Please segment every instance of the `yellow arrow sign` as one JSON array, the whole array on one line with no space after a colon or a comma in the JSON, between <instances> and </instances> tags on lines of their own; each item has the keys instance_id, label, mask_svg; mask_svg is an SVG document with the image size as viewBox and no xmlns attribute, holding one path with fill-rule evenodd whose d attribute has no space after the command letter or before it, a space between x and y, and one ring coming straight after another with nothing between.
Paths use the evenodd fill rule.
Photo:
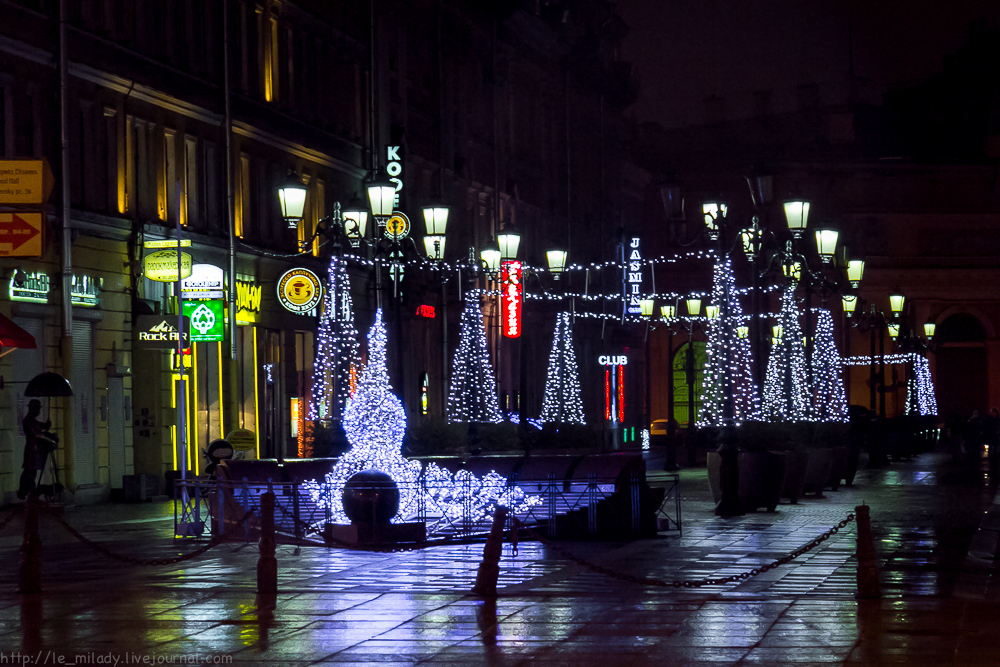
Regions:
<instances>
[{"instance_id":1,"label":"yellow arrow sign","mask_svg":"<svg viewBox=\"0 0 1000 667\"><path fill-rule=\"evenodd\" d=\"M17 213L0 213L0 257L9 257L18 256L23 257L42 256L43 226L43 214L39 212L19 212Z\"/></svg>"}]
</instances>

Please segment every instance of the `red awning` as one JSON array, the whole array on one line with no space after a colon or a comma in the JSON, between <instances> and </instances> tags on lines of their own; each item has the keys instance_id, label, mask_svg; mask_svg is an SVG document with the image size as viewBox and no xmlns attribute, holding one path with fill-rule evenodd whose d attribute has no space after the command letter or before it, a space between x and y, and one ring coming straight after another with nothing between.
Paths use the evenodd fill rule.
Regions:
<instances>
[{"instance_id":1,"label":"red awning","mask_svg":"<svg viewBox=\"0 0 1000 667\"><path fill-rule=\"evenodd\" d=\"M0 314L0 346L7 347L31 349L35 349L37 345L33 336L4 315Z\"/></svg>"}]
</instances>

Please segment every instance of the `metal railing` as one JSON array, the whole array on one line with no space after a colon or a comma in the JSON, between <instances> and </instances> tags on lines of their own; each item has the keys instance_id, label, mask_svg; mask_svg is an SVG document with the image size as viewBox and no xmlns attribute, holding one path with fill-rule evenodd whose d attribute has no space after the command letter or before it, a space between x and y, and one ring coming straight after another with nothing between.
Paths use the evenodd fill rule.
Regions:
<instances>
[{"instance_id":1,"label":"metal railing","mask_svg":"<svg viewBox=\"0 0 1000 667\"><path fill-rule=\"evenodd\" d=\"M545 480L508 479L508 486L515 486L534 499L534 504L512 513L523 524L545 532L551 537L594 538L627 538L662 530L682 530L678 475L661 476L650 486L638 473L617 481L592 474L585 479L564 479L551 475ZM300 482L253 482L246 480L191 479L175 483L175 538L218 537L230 532L236 522L252 510L259 512L261 494L273 489L276 497L275 529L280 541L287 543L317 543L321 541L324 524L333 522L329 504L313 498ZM427 540L484 540L491 527L492 511L483 511L471 501L472 494L466 491L458 502L444 502L438 499L449 496L422 478L415 485L417 501L415 512L406 520L425 523ZM259 528L256 518L243 523L238 539L255 539Z\"/></svg>"}]
</instances>

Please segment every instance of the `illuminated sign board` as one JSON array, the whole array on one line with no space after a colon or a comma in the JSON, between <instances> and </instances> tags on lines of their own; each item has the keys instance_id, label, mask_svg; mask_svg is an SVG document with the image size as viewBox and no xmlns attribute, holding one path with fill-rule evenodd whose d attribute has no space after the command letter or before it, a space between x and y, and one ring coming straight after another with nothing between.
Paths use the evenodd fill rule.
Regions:
<instances>
[{"instance_id":1,"label":"illuminated sign board","mask_svg":"<svg viewBox=\"0 0 1000 667\"><path fill-rule=\"evenodd\" d=\"M182 294L185 299L224 299L224 272L222 268L208 264L194 264L192 268L191 275L181 281Z\"/></svg>"},{"instance_id":2,"label":"illuminated sign board","mask_svg":"<svg viewBox=\"0 0 1000 667\"><path fill-rule=\"evenodd\" d=\"M11 279L9 292L11 301L17 301L35 303L47 303L50 286L50 279L47 274L40 272L28 273L22 272L24 278L20 285L16 284L13 275Z\"/></svg>"},{"instance_id":3,"label":"illuminated sign board","mask_svg":"<svg viewBox=\"0 0 1000 667\"><path fill-rule=\"evenodd\" d=\"M236 289L237 321L252 322L255 320L255 314L259 312L261 308L262 286L252 284L248 282L236 280Z\"/></svg>"},{"instance_id":4,"label":"illuminated sign board","mask_svg":"<svg viewBox=\"0 0 1000 667\"><path fill-rule=\"evenodd\" d=\"M603 366L627 365L628 359L626 355L608 356L610 355L600 355L598 358L598 363Z\"/></svg>"},{"instance_id":5,"label":"illuminated sign board","mask_svg":"<svg viewBox=\"0 0 1000 667\"><path fill-rule=\"evenodd\" d=\"M71 304L86 307L96 307L99 303L99 287L103 280L84 275L79 276L75 275L71 279Z\"/></svg>"},{"instance_id":6,"label":"illuminated sign board","mask_svg":"<svg viewBox=\"0 0 1000 667\"><path fill-rule=\"evenodd\" d=\"M148 279L159 282L173 282L178 280L178 253L181 257L180 279L189 277L192 272L192 259L190 254L171 250L161 250L145 256L143 260L144 275Z\"/></svg>"},{"instance_id":7,"label":"illuminated sign board","mask_svg":"<svg viewBox=\"0 0 1000 667\"><path fill-rule=\"evenodd\" d=\"M504 337L515 338L521 336L521 323L523 292L521 263L517 261L504 261L501 266L502 288L501 293L502 329Z\"/></svg>"},{"instance_id":8,"label":"illuminated sign board","mask_svg":"<svg viewBox=\"0 0 1000 667\"><path fill-rule=\"evenodd\" d=\"M390 180L395 186L394 209L398 209L400 204L400 193L403 187L403 183L401 178L402 170L402 160L400 155L401 145L386 146L386 171Z\"/></svg>"},{"instance_id":9,"label":"illuminated sign board","mask_svg":"<svg viewBox=\"0 0 1000 667\"><path fill-rule=\"evenodd\" d=\"M164 239L166 240L153 240L144 242L144 248L149 249L162 249L177 248L178 244L180 247L191 247L192 243L190 239L181 239L179 244L177 240Z\"/></svg>"},{"instance_id":10,"label":"illuminated sign board","mask_svg":"<svg viewBox=\"0 0 1000 667\"><path fill-rule=\"evenodd\" d=\"M321 282L318 276L310 270L303 268L288 270L278 281L277 292L279 301L286 310L298 314L307 314L318 306L322 298L323 291Z\"/></svg>"},{"instance_id":11,"label":"illuminated sign board","mask_svg":"<svg viewBox=\"0 0 1000 667\"><path fill-rule=\"evenodd\" d=\"M224 305L221 299L214 300L184 301L183 312L190 322L190 329L185 333L189 333L191 342L215 342L224 340Z\"/></svg>"},{"instance_id":12,"label":"illuminated sign board","mask_svg":"<svg viewBox=\"0 0 1000 667\"><path fill-rule=\"evenodd\" d=\"M138 347L150 349L177 349L180 336L176 315L137 315L136 320L136 329L137 333L136 342ZM190 342L188 317L184 320L184 347L188 347Z\"/></svg>"},{"instance_id":13,"label":"illuminated sign board","mask_svg":"<svg viewBox=\"0 0 1000 667\"><path fill-rule=\"evenodd\" d=\"M436 314L435 307L430 305L419 305L416 310L416 314L418 317L422 317L431 319L435 318Z\"/></svg>"},{"instance_id":14,"label":"illuminated sign board","mask_svg":"<svg viewBox=\"0 0 1000 667\"><path fill-rule=\"evenodd\" d=\"M42 272L36 272L26 273L22 272L23 280L20 285L16 284L13 275L11 279L9 293L11 301L34 303L47 303L52 281L49 276ZM94 307L99 305L99 291L102 283L102 279L84 275L72 275L71 280L71 303L77 306Z\"/></svg>"},{"instance_id":15,"label":"illuminated sign board","mask_svg":"<svg viewBox=\"0 0 1000 667\"><path fill-rule=\"evenodd\" d=\"M639 250L640 240L638 237L632 237L630 241L626 284L627 288L627 313L637 315L641 313L640 301L641 297L642 269L641 255Z\"/></svg>"}]
</instances>

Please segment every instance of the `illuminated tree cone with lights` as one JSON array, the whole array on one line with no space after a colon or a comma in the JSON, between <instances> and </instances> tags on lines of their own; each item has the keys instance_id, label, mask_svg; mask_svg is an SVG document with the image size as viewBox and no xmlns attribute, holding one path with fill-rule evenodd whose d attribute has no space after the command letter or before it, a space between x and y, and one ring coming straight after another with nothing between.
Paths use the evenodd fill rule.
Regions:
<instances>
[{"instance_id":1,"label":"illuminated tree cone with lights","mask_svg":"<svg viewBox=\"0 0 1000 667\"><path fill-rule=\"evenodd\" d=\"M387 474L396 483L399 493L399 511L390 521L396 523L417 516L419 505L432 525L451 524L467 516L474 522L490 516L499 504L518 512L540 502L537 496L527 496L518 487L508 487L505 478L493 471L480 478L465 470L453 474L431 463L424 471L419 461L406 460L401 453L406 426L405 411L401 401L392 392L386 362L387 336L379 308L368 336L368 361L360 375L355 393L344 414L344 426L351 449L343 455L322 482L308 481L302 486L313 501L325 507L332 522L346 524L349 520L344 510L343 493L346 482L359 471L373 470Z\"/></svg>"},{"instance_id":2,"label":"illuminated tree cone with lights","mask_svg":"<svg viewBox=\"0 0 1000 667\"><path fill-rule=\"evenodd\" d=\"M815 309L817 316L815 343L812 360L812 390L811 394L813 403L811 417L814 421L847 422L847 400L842 375L842 360L834 342L832 317L827 309Z\"/></svg>"},{"instance_id":3,"label":"illuminated tree cone with lights","mask_svg":"<svg viewBox=\"0 0 1000 667\"><path fill-rule=\"evenodd\" d=\"M747 340L738 336L738 327L744 322L742 308L736 296L735 280L730 259L727 257L715 263L712 302L720 306L720 315L709 322L707 337L705 375L705 398L702 406L700 426L722 426L725 420L727 399L733 401L733 417L736 422L760 419L760 404L751 369L751 351Z\"/></svg>"},{"instance_id":4,"label":"illuminated tree cone with lights","mask_svg":"<svg viewBox=\"0 0 1000 667\"><path fill-rule=\"evenodd\" d=\"M937 402L928 360L925 356L914 354L913 359L913 372L907 384L906 409L906 414L918 414L922 416L937 415Z\"/></svg>"},{"instance_id":5,"label":"illuminated tree cone with lights","mask_svg":"<svg viewBox=\"0 0 1000 667\"><path fill-rule=\"evenodd\" d=\"M578 424L585 424L579 376L579 370L572 339L572 327L569 313L563 312L557 315L553 344L550 354L543 400L541 419L544 422Z\"/></svg>"},{"instance_id":6,"label":"illuminated tree cone with lights","mask_svg":"<svg viewBox=\"0 0 1000 667\"><path fill-rule=\"evenodd\" d=\"M455 353L447 406L448 422L498 423L502 421L499 405L496 384L488 354L485 331L478 297L468 294L460 320L460 341Z\"/></svg>"},{"instance_id":7,"label":"illuminated tree cone with lights","mask_svg":"<svg viewBox=\"0 0 1000 667\"><path fill-rule=\"evenodd\" d=\"M313 372L311 400L307 419L327 422L341 419L349 401L351 377L358 367L359 356L358 347L358 333L355 326L349 280L344 263L336 257L331 257L327 288L324 298L324 307L317 335L317 349Z\"/></svg>"},{"instance_id":8,"label":"illuminated tree cone with lights","mask_svg":"<svg viewBox=\"0 0 1000 667\"><path fill-rule=\"evenodd\" d=\"M417 499L417 483L421 470L420 462L406 460L401 453L406 426L406 415L401 401L393 394L386 365L387 334L379 308L368 336L368 360L358 379L357 388L344 413L343 425L351 448L340 458L322 486L308 483L307 488L317 500L326 503L335 522L347 522L342 496L344 485L354 474L366 470L377 470L390 476L399 488L400 502L399 511L393 520L399 520L414 513Z\"/></svg>"},{"instance_id":9,"label":"illuminated tree cone with lights","mask_svg":"<svg viewBox=\"0 0 1000 667\"><path fill-rule=\"evenodd\" d=\"M764 391L764 417L770 421L802 421L808 418L808 391L802 333L799 321L799 311L794 294L794 285L789 285L782 294L782 306L777 320L782 329L782 335L772 348L768 363Z\"/></svg>"}]
</instances>

